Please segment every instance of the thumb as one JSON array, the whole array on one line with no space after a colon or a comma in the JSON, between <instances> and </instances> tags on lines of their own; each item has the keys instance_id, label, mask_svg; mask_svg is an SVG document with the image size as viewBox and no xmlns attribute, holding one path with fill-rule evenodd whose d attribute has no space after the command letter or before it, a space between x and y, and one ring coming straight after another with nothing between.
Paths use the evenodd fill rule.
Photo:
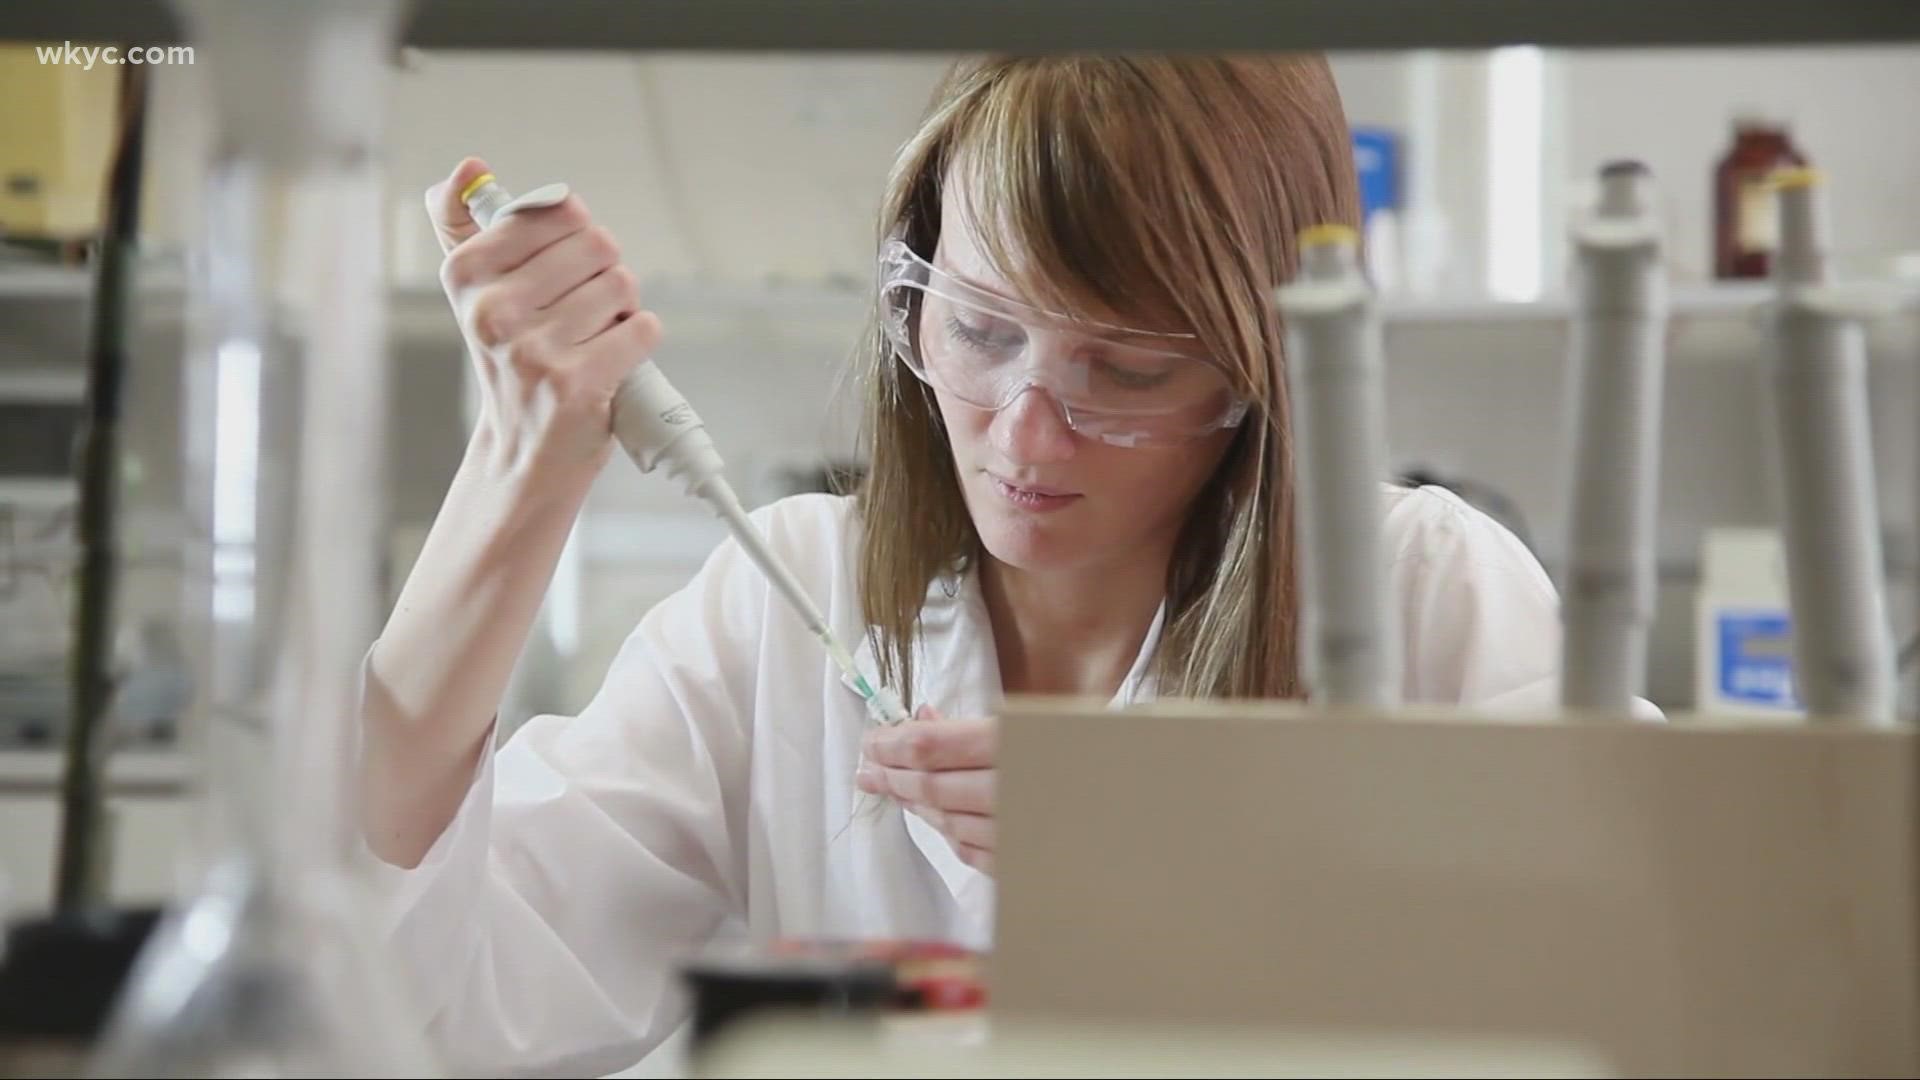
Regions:
<instances>
[{"instance_id":1,"label":"thumb","mask_svg":"<svg viewBox=\"0 0 1920 1080\"><path fill-rule=\"evenodd\" d=\"M917 720L936 720L941 718L937 709L930 704L922 703L915 711L913 718Z\"/></svg>"},{"instance_id":2,"label":"thumb","mask_svg":"<svg viewBox=\"0 0 1920 1080\"><path fill-rule=\"evenodd\" d=\"M443 252L449 252L461 242L480 231L461 199L461 193L476 179L491 171L483 159L468 157L461 160L448 177L430 187L425 194L426 208Z\"/></svg>"}]
</instances>

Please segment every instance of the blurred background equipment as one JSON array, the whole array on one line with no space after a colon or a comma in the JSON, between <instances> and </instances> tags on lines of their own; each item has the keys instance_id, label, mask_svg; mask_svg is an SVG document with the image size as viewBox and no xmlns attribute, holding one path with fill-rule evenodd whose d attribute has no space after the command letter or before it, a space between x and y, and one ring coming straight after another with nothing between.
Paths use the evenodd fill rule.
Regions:
<instances>
[{"instance_id":1,"label":"blurred background equipment","mask_svg":"<svg viewBox=\"0 0 1920 1080\"><path fill-rule=\"evenodd\" d=\"M25 248L72 255L94 238L103 225L104 194L118 129L119 71L45 62L30 42L0 42L0 125L0 259Z\"/></svg>"},{"instance_id":2,"label":"blurred background equipment","mask_svg":"<svg viewBox=\"0 0 1920 1080\"><path fill-rule=\"evenodd\" d=\"M1715 277L1722 279L1766 279L1771 271L1773 254L1779 243L1778 199L1770 177L1779 169L1810 164L1783 124L1761 113L1743 112L1734 117L1733 140L1714 171Z\"/></svg>"},{"instance_id":3,"label":"blurred background equipment","mask_svg":"<svg viewBox=\"0 0 1920 1080\"><path fill-rule=\"evenodd\" d=\"M1622 717L1647 693L1645 673L1656 586L1655 543L1666 340L1669 313L1665 246L1658 218L1658 182L1643 163L1626 158L1601 166L1594 204L1574 210L1569 230L1574 243L1574 312L1569 328L1566 486L1571 493L1560 598L1563 624L1561 702L1568 711Z\"/></svg>"},{"instance_id":4,"label":"blurred background equipment","mask_svg":"<svg viewBox=\"0 0 1920 1080\"><path fill-rule=\"evenodd\" d=\"M1792 614L1788 595L1784 547L1777 529L1760 527L1711 529L1704 538L1701 586L1698 601L1696 699L1699 710L1720 715L1796 719L1804 717L1803 705L1794 687L1792 652Z\"/></svg>"},{"instance_id":5,"label":"blurred background equipment","mask_svg":"<svg viewBox=\"0 0 1920 1080\"><path fill-rule=\"evenodd\" d=\"M380 249L381 179L374 151L386 116L380 100L404 5L400 0L354 0L318 5L287 1L184 0L176 7L209 59L217 135L204 146L205 231L187 293L183 611L198 662L192 724L206 821L198 850L180 866L188 888L153 928L86 1057L85 1076L436 1075L422 1018L412 1012L377 944L358 870L354 755L360 661L379 624L379 565L385 551L384 442L366 427L385 412L388 372ZM107 742L96 738L89 695L107 682L90 660L110 623L117 473L118 366L94 364L89 381L91 411L82 466L83 567L89 571L78 606L78 710L70 728L58 899L61 912L112 909L105 881L86 854L109 839L100 823ZM118 243L103 258L98 324L118 327L126 281ZM116 171L116 207L128 214L137 202Z\"/></svg>"},{"instance_id":6,"label":"blurred background equipment","mask_svg":"<svg viewBox=\"0 0 1920 1080\"><path fill-rule=\"evenodd\" d=\"M144 148L146 83L141 70L121 69L107 99L114 108L100 235L94 241L94 294L83 406L70 417L71 472L78 481L70 547L55 529L42 529L40 560L46 580L65 586L64 616L39 623L49 631L69 625L72 636L53 634L55 643L65 646L66 702L52 911L30 910L24 919L9 919L0 958L0 1068L6 1076L79 1071L120 995L125 977L148 939L157 913L148 907L116 903L111 895L114 841L101 769L115 739L112 710L117 680L113 643L116 631L120 424ZM63 214L63 188L49 192L51 212L32 223L45 230L73 225ZM45 466L15 480L52 487ZM47 178L64 185L75 178L50 165ZM33 435L52 435L44 423L27 427Z\"/></svg>"},{"instance_id":7,"label":"blurred background equipment","mask_svg":"<svg viewBox=\"0 0 1920 1080\"><path fill-rule=\"evenodd\" d=\"M57 370L0 374L0 745L46 745L63 732L69 710L67 664L71 647L70 602L75 562L76 488L72 450L77 443L84 406L84 377Z\"/></svg>"}]
</instances>

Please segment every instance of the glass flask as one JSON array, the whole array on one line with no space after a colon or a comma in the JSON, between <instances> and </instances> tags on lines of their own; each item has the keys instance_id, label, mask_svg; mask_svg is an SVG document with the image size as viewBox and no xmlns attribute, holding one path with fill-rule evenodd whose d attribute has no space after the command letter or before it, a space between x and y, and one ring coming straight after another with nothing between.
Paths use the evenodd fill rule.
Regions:
<instances>
[{"instance_id":1,"label":"glass flask","mask_svg":"<svg viewBox=\"0 0 1920 1080\"><path fill-rule=\"evenodd\" d=\"M198 205L201 241L188 280L184 423L187 520L185 618L195 642L196 692L188 720L202 769L202 841L181 901L167 914L134 969L85 1074L154 1077L443 1076L399 973L382 948L353 813L360 666L376 632L385 513L386 337L380 158L388 81L403 5L394 0L177 0L215 114Z\"/></svg>"}]
</instances>

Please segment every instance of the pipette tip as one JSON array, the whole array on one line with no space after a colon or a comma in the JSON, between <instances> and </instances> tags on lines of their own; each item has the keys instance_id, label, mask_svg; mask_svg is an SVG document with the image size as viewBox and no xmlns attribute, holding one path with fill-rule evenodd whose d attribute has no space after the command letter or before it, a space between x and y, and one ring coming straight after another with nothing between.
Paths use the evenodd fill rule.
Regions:
<instances>
[{"instance_id":1,"label":"pipette tip","mask_svg":"<svg viewBox=\"0 0 1920 1080\"><path fill-rule=\"evenodd\" d=\"M883 687L873 693L872 697L867 700L870 714L880 721L887 724L898 724L910 719L902 702L893 692Z\"/></svg>"}]
</instances>

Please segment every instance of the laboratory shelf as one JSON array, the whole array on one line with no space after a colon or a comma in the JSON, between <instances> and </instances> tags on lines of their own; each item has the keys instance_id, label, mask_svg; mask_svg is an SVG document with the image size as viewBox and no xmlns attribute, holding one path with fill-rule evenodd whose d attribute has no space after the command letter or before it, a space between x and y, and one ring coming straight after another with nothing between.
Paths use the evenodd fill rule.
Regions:
<instances>
[{"instance_id":1,"label":"laboratory shelf","mask_svg":"<svg viewBox=\"0 0 1920 1080\"><path fill-rule=\"evenodd\" d=\"M187 752L177 749L137 748L115 752L108 760L106 780L110 790L117 794L177 795L186 791L192 779L192 763ZM35 749L9 747L0 749L0 797L57 794L64 773L66 756L62 748Z\"/></svg>"},{"instance_id":2,"label":"laboratory shelf","mask_svg":"<svg viewBox=\"0 0 1920 1080\"><path fill-rule=\"evenodd\" d=\"M646 283L648 301L662 311L721 318L730 312L797 319L862 319L867 299L863 291L840 284L795 282L767 286L749 281L712 282L666 278ZM1498 324L1564 320L1573 314L1569 296L1558 294L1520 302L1476 296L1426 298L1388 294L1380 298L1380 315L1387 324ZM1670 312L1675 316L1733 316L1758 311L1772 296L1772 285L1764 280L1672 283L1669 290ZM0 306L15 301L88 301L93 283L89 269L0 263ZM437 282L395 281L389 289L390 314L411 324L422 320L429 328L453 331L445 317L446 303ZM135 297L144 309L164 311L183 300L184 283L178 263L165 259L138 271ZM1874 286L1913 311L1920 303L1920 282L1874 282Z\"/></svg>"},{"instance_id":3,"label":"laboratory shelf","mask_svg":"<svg viewBox=\"0 0 1920 1080\"><path fill-rule=\"evenodd\" d=\"M1600 4L1546 0L950 0L908 5L895 0L438 0L420 0L410 6L406 44L432 49L635 51L639 50L966 51L990 49L1344 49L1471 48L1515 44L1574 47L1806 45L1920 40L1920 2L1907 0L1754 0L1733 6L1724 0L1608 0ZM56 3L16 3L0 3L0 39L180 43L181 31L166 0L60 0Z\"/></svg>"},{"instance_id":4,"label":"laboratory shelf","mask_svg":"<svg viewBox=\"0 0 1920 1080\"><path fill-rule=\"evenodd\" d=\"M90 271L84 268L19 261L0 261L0 300L46 300L87 299L91 295L93 280Z\"/></svg>"},{"instance_id":5,"label":"laboratory shelf","mask_svg":"<svg viewBox=\"0 0 1920 1080\"><path fill-rule=\"evenodd\" d=\"M1574 315L1572 299L1565 295L1550 295L1524 301L1477 297L1437 298L1402 297L1389 294L1380 301L1380 311L1384 323L1459 323L1492 324L1564 320ZM1724 315L1756 310L1773 295L1769 284L1760 280L1670 285L1669 312L1675 316Z\"/></svg>"}]
</instances>

